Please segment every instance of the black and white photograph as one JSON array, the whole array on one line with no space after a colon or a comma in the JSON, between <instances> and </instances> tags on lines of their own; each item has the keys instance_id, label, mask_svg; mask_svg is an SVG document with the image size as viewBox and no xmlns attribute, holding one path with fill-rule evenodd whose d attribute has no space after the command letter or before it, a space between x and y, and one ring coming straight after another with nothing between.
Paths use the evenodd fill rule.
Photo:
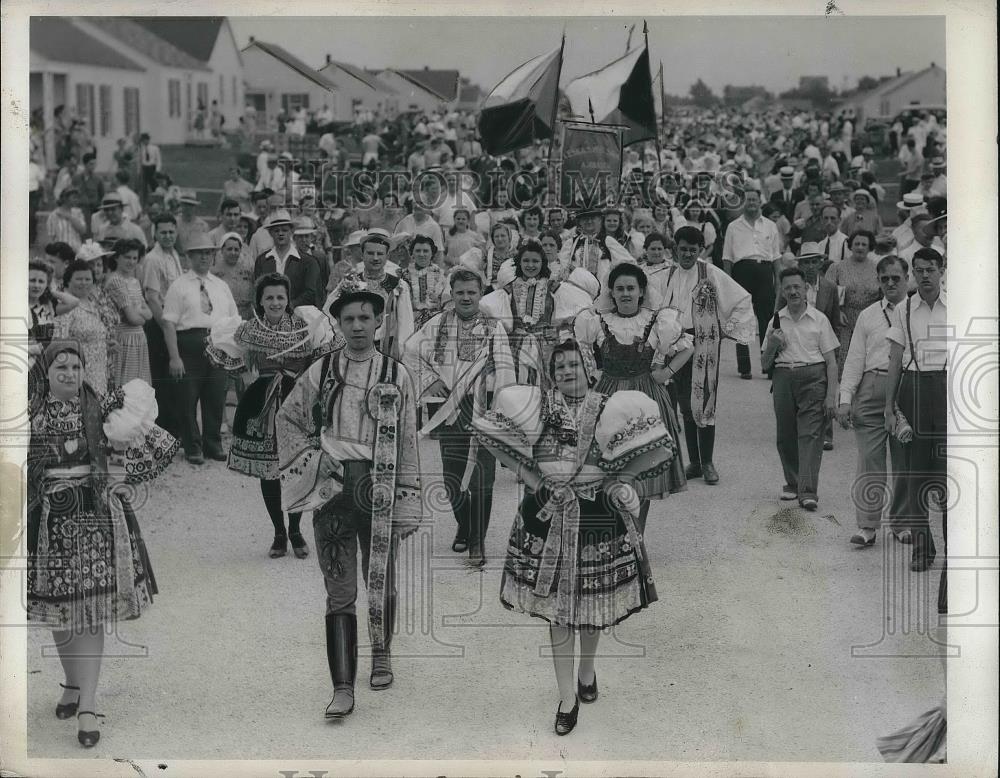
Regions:
<instances>
[{"instance_id":1,"label":"black and white photograph","mask_svg":"<svg viewBox=\"0 0 1000 778\"><path fill-rule=\"evenodd\" d=\"M80 4L15 1L3 9L3 156L0 477L0 775L119 775L899 775L921 763L933 775L997 775L998 406L996 5L794 2L737 6L445 5Z\"/></svg>"}]
</instances>

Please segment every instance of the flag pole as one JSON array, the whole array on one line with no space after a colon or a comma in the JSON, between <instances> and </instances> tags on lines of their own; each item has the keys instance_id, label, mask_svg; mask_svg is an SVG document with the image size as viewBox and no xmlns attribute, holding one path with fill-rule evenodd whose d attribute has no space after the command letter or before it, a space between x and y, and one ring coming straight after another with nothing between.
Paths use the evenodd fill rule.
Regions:
<instances>
[{"instance_id":1,"label":"flag pole","mask_svg":"<svg viewBox=\"0 0 1000 778\"><path fill-rule=\"evenodd\" d=\"M588 107L591 119L592 124L596 124L596 118L595 120L594 110L591 98L588 97Z\"/></svg>"},{"instance_id":2,"label":"flag pole","mask_svg":"<svg viewBox=\"0 0 1000 778\"><path fill-rule=\"evenodd\" d=\"M563 57L565 42L565 25L564 28L560 48L557 70L556 93L552 113L550 125L551 131L551 136L549 142L547 167L549 174L552 178L549 183L551 190L556 192L558 197L558 183L555 178L553 155L559 104L559 83L563 61Z\"/></svg>"},{"instance_id":3,"label":"flag pole","mask_svg":"<svg viewBox=\"0 0 1000 778\"><path fill-rule=\"evenodd\" d=\"M661 154L660 145L659 128L656 128L654 123L654 138L657 157L657 167L661 170ZM649 69L650 77L652 83L651 65L649 59L648 32L648 25L644 19L643 33L647 57L647 65ZM661 95L662 93L662 69L661 67Z\"/></svg>"},{"instance_id":4,"label":"flag pole","mask_svg":"<svg viewBox=\"0 0 1000 778\"><path fill-rule=\"evenodd\" d=\"M632 35L634 31L635 24L633 24L629 27L626 46L625 52L626 56L630 50Z\"/></svg>"}]
</instances>

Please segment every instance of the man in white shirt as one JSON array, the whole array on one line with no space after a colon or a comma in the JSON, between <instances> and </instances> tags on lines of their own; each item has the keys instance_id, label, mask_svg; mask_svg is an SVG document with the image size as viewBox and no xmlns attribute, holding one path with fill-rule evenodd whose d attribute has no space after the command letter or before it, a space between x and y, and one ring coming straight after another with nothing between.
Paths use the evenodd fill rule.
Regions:
<instances>
[{"instance_id":1,"label":"man in white shirt","mask_svg":"<svg viewBox=\"0 0 1000 778\"><path fill-rule=\"evenodd\" d=\"M720 480L713 461L715 437L715 410L722 336L727 335L746 347L758 345L757 324L750 294L735 281L715 266L698 258L704 243L702 233L696 226L682 226L675 232L676 264L656 274L666 278L658 286L663 306L679 309L682 328L694 338L695 354L678 370L669 386L681 411L689 459L686 475L688 479L703 477L707 484L714 485ZM652 232L646 239L647 253L654 239L663 238ZM692 368L695 363L706 366L696 376Z\"/></svg>"},{"instance_id":2,"label":"man in white shirt","mask_svg":"<svg viewBox=\"0 0 1000 778\"><path fill-rule=\"evenodd\" d=\"M156 174L162 170L162 160L159 147L151 143L149 134L144 132L140 134L137 155L141 173L141 179L140 186L142 199L144 203L149 194L157 189Z\"/></svg>"},{"instance_id":3,"label":"man in white shirt","mask_svg":"<svg viewBox=\"0 0 1000 778\"><path fill-rule=\"evenodd\" d=\"M181 438L187 459L191 464L204 464L204 455L221 462L227 459L221 440L221 425L224 411L228 378L226 371L211 362L205 352L206 339L212 326L220 320L240 315L229 285L209 272L218 249L205 233L194 237L187 248L191 268L171 284L164 300L162 312L164 335L169 358L170 375L180 382L181 400ZM197 414L200 406L202 429L198 426Z\"/></svg>"},{"instance_id":4,"label":"man in white shirt","mask_svg":"<svg viewBox=\"0 0 1000 778\"><path fill-rule=\"evenodd\" d=\"M129 186L130 177L127 170L122 169L117 171L116 176L117 186L114 191L118 194L123 203L125 216L132 222L137 222L142 214L142 205L139 197Z\"/></svg>"},{"instance_id":5,"label":"man in white shirt","mask_svg":"<svg viewBox=\"0 0 1000 778\"><path fill-rule=\"evenodd\" d=\"M775 291L774 261L781 257L781 240L776 224L761 215L761 197L758 191L749 189L744 192L744 205L742 217L728 225L725 236L722 255L725 271L741 286L750 292L758 325L758 336L765 331L769 319L774 309ZM750 351L746 345L738 344L736 349L738 369L741 378L751 379Z\"/></svg>"},{"instance_id":6,"label":"man in white shirt","mask_svg":"<svg viewBox=\"0 0 1000 778\"><path fill-rule=\"evenodd\" d=\"M773 402L777 428L777 447L785 478L781 500L797 500L805 510L814 511L818 508L818 485L826 421L834 416L837 405L837 363L834 353L840 342L826 317L807 302L804 274L797 268L787 268L780 273L781 292L787 303L768 325L761 365L765 371L773 369Z\"/></svg>"},{"instance_id":7,"label":"man in white shirt","mask_svg":"<svg viewBox=\"0 0 1000 778\"><path fill-rule=\"evenodd\" d=\"M862 311L856 322L842 372L837 418L845 430L853 424L858 450L857 478L852 489L858 530L849 540L853 545L872 546L882 521L883 497L887 484L886 451L888 447L893 474L892 501L887 517L889 527L899 542L910 543L910 530L897 528L897 523L906 510L906 484L901 472L904 459L904 446L896 436L888 434L885 425L884 412L890 345L887 337L894 309L906 299L908 267L906 262L890 256L883 259L876 266L883 298Z\"/></svg>"},{"instance_id":8,"label":"man in white shirt","mask_svg":"<svg viewBox=\"0 0 1000 778\"><path fill-rule=\"evenodd\" d=\"M221 246L221 239L224 234L231 232L237 232L241 215L241 209L239 204L236 200L227 198L222 201L219 208L220 221L219 224L208 232L209 237L217 246Z\"/></svg>"},{"instance_id":9,"label":"man in white shirt","mask_svg":"<svg viewBox=\"0 0 1000 778\"><path fill-rule=\"evenodd\" d=\"M896 404L912 430L912 438L906 447L902 469L906 476L906 512L899 518L910 526L913 537L913 550L910 569L914 572L925 572L935 560L936 548L930 531L927 493L929 487L938 492L945 548L947 554L947 469L948 363L951 344L948 334L947 299L941 285L944 259L934 249L922 248L913 256L912 271L917 280L917 292L894 309L887 337L890 342L889 366L884 411L884 423L889 434L897 434L900 422L895 413Z\"/></svg>"},{"instance_id":10,"label":"man in white shirt","mask_svg":"<svg viewBox=\"0 0 1000 778\"><path fill-rule=\"evenodd\" d=\"M901 224L893 230L892 235L896 241L897 251L901 252L909 247L915 240L912 224L912 217L918 214L926 212L926 205L922 194L910 192L903 196L901 201L897 202L897 210L905 216Z\"/></svg>"},{"instance_id":11,"label":"man in white shirt","mask_svg":"<svg viewBox=\"0 0 1000 778\"><path fill-rule=\"evenodd\" d=\"M824 237L820 242L820 248L825 258L822 270L824 274L830 266L843 260L850 252L847 245L847 236L840 230L841 212L836 205L828 204L821 209L820 223L824 233Z\"/></svg>"}]
</instances>

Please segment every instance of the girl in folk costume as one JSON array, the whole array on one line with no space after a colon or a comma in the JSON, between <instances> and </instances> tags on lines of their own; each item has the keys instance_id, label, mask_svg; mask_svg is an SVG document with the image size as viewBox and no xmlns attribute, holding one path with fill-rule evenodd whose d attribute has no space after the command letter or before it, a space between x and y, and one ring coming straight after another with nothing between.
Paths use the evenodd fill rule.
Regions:
<instances>
[{"instance_id":1,"label":"girl in folk costume","mask_svg":"<svg viewBox=\"0 0 1000 778\"><path fill-rule=\"evenodd\" d=\"M415 235L410 246L411 263L403 274L409 285L414 315L414 327L418 330L431 318L441 310L442 298L446 285L446 273L440 266L432 262L436 249L433 239L422 235Z\"/></svg>"},{"instance_id":2,"label":"girl in folk costume","mask_svg":"<svg viewBox=\"0 0 1000 778\"><path fill-rule=\"evenodd\" d=\"M643 258L637 265L646 273L648 286L653 289L661 299L664 285L669 274L669 269L675 265L670 261L673 242L665 236L656 232L652 232L644 236L643 249L644 253Z\"/></svg>"},{"instance_id":3,"label":"girl in folk costume","mask_svg":"<svg viewBox=\"0 0 1000 778\"><path fill-rule=\"evenodd\" d=\"M611 238L623 246L626 245L629 239L629 230L627 229L626 222L622 209L613 207L610 207L604 210L601 236Z\"/></svg>"},{"instance_id":4,"label":"girl in folk costume","mask_svg":"<svg viewBox=\"0 0 1000 778\"><path fill-rule=\"evenodd\" d=\"M570 334L573 320L582 308L577 302L578 295L559 295L561 284L551 279L546 256L540 244L532 239L521 243L515 264L515 277L510 283L484 297L480 304L481 310L502 323L508 332L518 383L537 385L546 382L545 369L552 347Z\"/></svg>"},{"instance_id":5,"label":"girl in folk costume","mask_svg":"<svg viewBox=\"0 0 1000 778\"><path fill-rule=\"evenodd\" d=\"M324 310L329 310L331 304L347 290L356 291L364 289L378 294L383 298L384 308L380 326L376 332L375 348L387 355L398 359L403 351L403 346L414 331L414 318L411 294L409 284L398 276L387 272L386 265L388 253L391 247L390 239L379 233L370 232L361 239L362 253L362 268L351 272L332 290L324 305Z\"/></svg>"},{"instance_id":6,"label":"girl in folk costume","mask_svg":"<svg viewBox=\"0 0 1000 778\"><path fill-rule=\"evenodd\" d=\"M158 408L150 385L136 379L104 397L85 381L85 353L73 342L55 340L46 348L41 361L43 378L35 384L29 402L31 433L28 455L28 540L27 621L50 627L65 673L64 692L55 712L58 719L77 717L79 744L90 748L100 740L99 715L95 703L105 637L110 623L137 618L152 603L157 587L135 515L128 498L138 483L155 478L168 466L180 443L154 424Z\"/></svg>"},{"instance_id":7,"label":"girl in folk costume","mask_svg":"<svg viewBox=\"0 0 1000 778\"><path fill-rule=\"evenodd\" d=\"M683 333L677 309L660 307L660 301L654 289L649 288L646 276L642 269L633 264L621 263L611 270L607 288L593 309L579 314L575 323L575 335L586 353L594 356L602 374L595 390L607 394L622 390L636 390L644 393L656 402L665 427L675 442L679 437L678 424L666 384L690 357L693 350L690 338ZM650 499L662 498L685 487L686 482L681 457L674 458L670 468L652 475L645 475L637 483L637 490L644 503L641 517L644 522Z\"/></svg>"},{"instance_id":8,"label":"girl in folk costume","mask_svg":"<svg viewBox=\"0 0 1000 778\"><path fill-rule=\"evenodd\" d=\"M655 226L651 213L646 209L637 209L634 215L633 222L633 228L630 233L627 247L630 253L637 262L641 264L645 256L645 240L648 235L655 231Z\"/></svg>"},{"instance_id":9,"label":"girl in folk costume","mask_svg":"<svg viewBox=\"0 0 1000 778\"><path fill-rule=\"evenodd\" d=\"M718 483L719 477L713 462L717 389L722 338L729 337L744 345L756 342L757 325L750 294L723 271L711 263L698 259L702 249L702 234L695 226L683 226L676 232L677 259L661 277L658 288L664 304L680 311L681 327L693 338L694 352L691 360L680 367L671 383L671 389L681 410L690 463L686 473L687 479L703 477L708 484Z\"/></svg>"},{"instance_id":10,"label":"girl in folk costume","mask_svg":"<svg viewBox=\"0 0 1000 778\"><path fill-rule=\"evenodd\" d=\"M535 205L524 210L521 214L519 220L521 229L520 233L521 241L530 240L537 241L541 233L543 218L543 212L539 206Z\"/></svg>"},{"instance_id":11,"label":"girl in folk costume","mask_svg":"<svg viewBox=\"0 0 1000 778\"><path fill-rule=\"evenodd\" d=\"M554 347L547 372L554 388L515 386L498 391L493 408L473 421L477 437L528 486L510 533L499 599L504 607L548 621L560 699L555 722L555 733L565 736L576 726L580 702L593 703L599 695L594 662L601 630L619 623L658 599L642 534L637 484L663 475L676 457L676 443L665 425L656 402L640 391L620 391L607 395L594 389L587 348L569 340ZM580 636L579 669L574 673L576 633Z\"/></svg>"},{"instance_id":12,"label":"girl in folk costume","mask_svg":"<svg viewBox=\"0 0 1000 778\"><path fill-rule=\"evenodd\" d=\"M485 282L484 292L488 293L493 290L499 271L505 264L513 266L514 244L514 233L506 223L498 222L491 227L490 234L490 243L486 250L482 268L476 268L482 271Z\"/></svg>"},{"instance_id":13,"label":"girl in folk costume","mask_svg":"<svg viewBox=\"0 0 1000 778\"><path fill-rule=\"evenodd\" d=\"M601 230L603 210L585 207L576 213L577 229L576 234L564 242L560 252L560 260L567 272L573 268L582 268L596 276L604 289L611 268L622 262L635 263L634 259L625 247L613 237L602 235Z\"/></svg>"},{"instance_id":14,"label":"girl in folk costume","mask_svg":"<svg viewBox=\"0 0 1000 778\"><path fill-rule=\"evenodd\" d=\"M684 215L688 224L697 228L703 236L703 248L700 258L711 257L718 233L710 214L710 210L705 207L698 198L694 197L686 204Z\"/></svg>"},{"instance_id":15,"label":"girl in folk costume","mask_svg":"<svg viewBox=\"0 0 1000 778\"><path fill-rule=\"evenodd\" d=\"M672 236L678 228L686 223L681 212L666 201L668 195L663 189L657 189L657 195L662 196L663 200L656 199L652 209L652 215L654 223L654 231L666 236Z\"/></svg>"},{"instance_id":16,"label":"girl in folk costume","mask_svg":"<svg viewBox=\"0 0 1000 778\"><path fill-rule=\"evenodd\" d=\"M299 528L301 513L289 513L289 525L286 531L282 509L275 422L278 407L291 390L297 377L314 359L336 347L333 331L326 317L314 306L303 306L293 311L289 308L290 280L280 273L269 273L259 278L255 286L254 317L247 321L234 317L226 319L212 328L207 354L212 361L230 371L245 371L259 375L245 390L234 414L233 435L228 458L228 469L259 479L262 498L274 528L274 539L269 551L270 558L284 557L290 539L295 557L306 558L309 550Z\"/></svg>"}]
</instances>

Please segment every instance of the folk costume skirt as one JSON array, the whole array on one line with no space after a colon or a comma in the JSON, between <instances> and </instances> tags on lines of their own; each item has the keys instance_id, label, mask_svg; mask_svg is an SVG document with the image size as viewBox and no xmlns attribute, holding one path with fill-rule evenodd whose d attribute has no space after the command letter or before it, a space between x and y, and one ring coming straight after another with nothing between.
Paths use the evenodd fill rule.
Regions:
<instances>
[{"instance_id":1,"label":"folk costume skirt","mask_svg":"<svg viewBox=\"0 0 1000 778\"><path fill-rule=\"evenodd\" d=\"M580 499L580 520L575 565L576 573L572 581L575 618L559 603L567 598L557 591L560 579L557 573L552 593L541 597L535 590L550 525L537 517L545 502L536 493L527 493L522 501L510 535L501 586L500 600L504 607L564 626L603 628L617 624L657 600L655 588L642 574L637 550L631 544L624 521L602 492L598 492L594 500ZM560 558L558 565L572 564L571 560ZM640 552L646 556L644 546Z\"/></svg>"},{"instance_id":2,"label":"folk costume skirt","mask_svg":"<svg viewBox=\"0 0 1000 778\"><path fill-rule=\"evenodd\" d=\"M293 388L296 379L283 374L277 377L271 374L261 376L246 389L235 411L233 425L233 437L230 447L228 462L229 469L257 478L272 480L279 478L277 442L275 428L275 414L280 404ZM277 386L271 387L274 381L280 382Z\"/></svg>"}]
</instances>

